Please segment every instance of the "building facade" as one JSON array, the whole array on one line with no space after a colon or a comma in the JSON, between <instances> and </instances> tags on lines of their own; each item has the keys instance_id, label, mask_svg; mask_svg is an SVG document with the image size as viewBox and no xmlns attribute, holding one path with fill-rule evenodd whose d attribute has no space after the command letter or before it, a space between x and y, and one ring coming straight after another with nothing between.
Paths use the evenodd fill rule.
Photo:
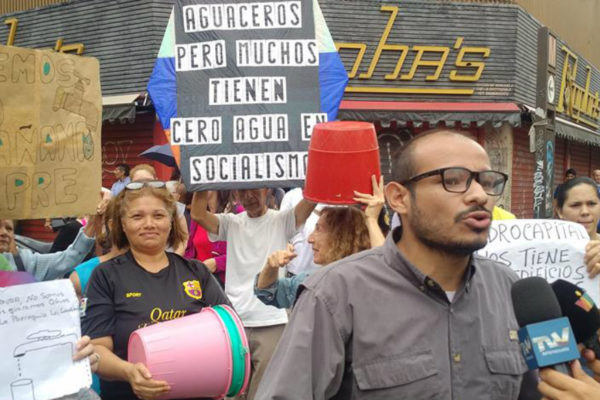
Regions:
<instances>
[{"instance_id":1,"label":"building facade","mask_svg":"<svg viewBox=\"0 0 600 400\"><path fill-rule=\"evenodd\" d=\"M539 118L534 112L540 100L539 92L549 84L539 82L539 32L543 25L511 0L488 2L342 0L320 0L321 8L350 79L340 108L339 119L370 121L377 127L383 173L389 181L391 155L403 142L429 128L446 126L458 129L482 143L490 154L493 167L511 174L510 184L498 203L521 218L533 217L541 199L547 197L548 187L561 182L566 168L573 167L582 175L590 175L592 170L600 167L600 138L598 102L600 71L555 34L547 58L554 63L548 70L553 77L554 100L547 105L553 118ZM132 165L140 162L139 153L153 145L166 142L146 89L174 0L78 0L47 5L41 0L33 5L41 8L10 12L0 16L0 42L22 47L72 51L99 59L103 99L103 185L111 187L113 166L122 162ZM541 175L535 130L545 121L552 127L552 158L543 160L542 169L547 170L550 163L554 172L553 181ZM162 178L167 180L170 169L155 163ZM42 228L31 228L33 236L43 236Z\"/></svg>"},{"instance_id":2,"label":"building facade","mask_svg":"<svg viewBox=\"0 0 600 400\"><path fill-rule=\"evenodd\" d=\"M340 110L340 119L373 121L377 127L384 175L391 173L390 158L397 146L426 129L443 126L459 129L485 146L490 154L493 167L511 174L510 184L498 204L522 218L531 218L551 189L546 185L539 186L539 163L536 159L534 124L540 122L534 113L538 100L538 33L542 25L519 6L507 3L392 1L347 0L343 2L321 1L323 12L350 79ZM553 62L555 98L550 108L554 111L552 153L553 186L561 182L566 168L573 167L582 175L591 175L592 170L600 167L597 100L600 88L599 71L554 35L555 41L550 58Z\"/></svg>"}]
</instances>

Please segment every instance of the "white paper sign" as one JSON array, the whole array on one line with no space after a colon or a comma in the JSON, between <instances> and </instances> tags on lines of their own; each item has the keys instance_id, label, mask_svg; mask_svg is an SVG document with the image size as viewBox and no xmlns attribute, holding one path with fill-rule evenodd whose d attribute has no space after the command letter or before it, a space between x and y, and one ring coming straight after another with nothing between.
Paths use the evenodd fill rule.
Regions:
<instances>
[{"instance_id":1,"label":"white paper sign","mask_svg":"<svg viewBox=\"0 0 600 400\"><path fill-rule=\"evenodd\" d=\"M0 399L13 400L47 400L75 393L81 388L91 386L91 373L88 359L73 363L72 357L75 352L76 341L81 337L78 301L70 280L51 281L13 286L0 289Z\"/></svg>"},{"instance_id":2,"label":"white paper sign","mask_svg":"<svg viewBox=\"0 0 600 400\"><path fill-rule=\"evenodd\" d=\"M562 279L577 285L586 290L596 304L599 304L600 296L599 277L590 280L587 273L584 258L585 247L590 239L583 226L569 221L536 219L532 220L514 220L493 221L487 246L477 252L478 254L507 264L521 278L536 276L542 277L551 283L558 279Z\"/></svg>"}]
</instances>

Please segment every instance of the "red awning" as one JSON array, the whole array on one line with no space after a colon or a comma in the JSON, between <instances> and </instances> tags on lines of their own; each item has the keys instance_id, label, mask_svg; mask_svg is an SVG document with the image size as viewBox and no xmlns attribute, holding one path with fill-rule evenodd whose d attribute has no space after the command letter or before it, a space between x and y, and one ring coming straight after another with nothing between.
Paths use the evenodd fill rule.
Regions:
<instances>
[{"instance_id":1,"label":"red awning","mask_svg":"<svg viewBox=\"0 0 600 400\"><path fill-rule=\"evenodd\" d=\"M401 125L406 125L409 121L417 127L425 123L432 125L443 122L450 126L459 123L465 125L475 123L479 126L489 122L498 127L505 122L515 126L521 126L521 109L519 105L514 103L482 102L415 102L381 101L343 100L340 105L339 119L356 120L381 121L386 124L394 121Z\"/></svg>"}]
</instances>

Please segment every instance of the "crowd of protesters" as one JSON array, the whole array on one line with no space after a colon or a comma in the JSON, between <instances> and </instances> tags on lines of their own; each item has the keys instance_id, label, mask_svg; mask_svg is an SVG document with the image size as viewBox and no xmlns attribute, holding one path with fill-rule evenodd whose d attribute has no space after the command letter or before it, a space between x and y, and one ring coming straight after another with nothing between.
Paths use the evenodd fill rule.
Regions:
<instances>
[{"instance_id":1,"label":"crowd of protesters","mask_svg":"<svg viewBox=\"0 0 600 400\"><path fill-rule=\"evenodd\" d=\"M491 169L486 151L475 142L451 130L438 130L420 135L404 147L395 160L393 179L387 186L372 176L372 194L355 192L356 206L328 206L303 199L301 188L284 191L266 188L188 193L180 180L161 182L150 164L116 166L114 186L100 192L96 214L77 221L74 237L61 249L45 255L14 247L14 221L0 219L0 284L5 285L69 277L85 305L77 359L88 357L100 383L95 388L103 399L154 399L170 391L168 382L154 379L145 365L127 362L127 343L131 332L141 327L198 312L204 307L222 304L232 305L243 322L249 342L252 369L249 390L240 399L291 399L452 398L535 399L542 393L547 398L597 398L600 387L574 364L572 378L551 370L538 375L525 371L517 343L506 332L518 329L511 306L510 287L517 275L496 263L472 254L486 244L490 221L506 214L493 206L509 177ZM600 171L594 171L593 178L575 177L575 171L568 171L567 178L555 191L557 217L584 225L590 237L584 258L591 278L600 272L600 238L596 232L600 217ZM584 351L589 367L600 376L600 361ZM390 230L388 207L394 212L396 221Z\"/></svg>"}]
</instances>

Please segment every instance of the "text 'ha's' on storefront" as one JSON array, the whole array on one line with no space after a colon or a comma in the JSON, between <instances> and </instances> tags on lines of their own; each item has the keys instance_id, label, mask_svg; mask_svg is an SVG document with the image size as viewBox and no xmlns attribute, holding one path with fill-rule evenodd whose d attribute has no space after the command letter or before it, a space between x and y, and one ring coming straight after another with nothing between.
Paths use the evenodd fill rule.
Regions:
<instances>
[{"instance_id":1,"label":"text 'ha's' on storefront","mask_svg":"<svg viewBox=\"0 0 600 400\"><path fill-rule=\"evenodd\" d=\"M498 204L523 218L533 217L533 194L536 159L535 147L529 131L536 117L531 115L536 106L538 35L541 24L518 6L502 4L439 3L415 1L391 2L368 0L351 0L339 2L325 0L321 2L324 15L349 77L349 82L340 108L339 119L370 121L377 127L384 176L389 180L391 172L391 155L403 143L427 129L438 127L449 127L460 131L482 144L490 155L492 168L507 172L511 177L509 184ZM577 165L583 175L600 166L600 158L592 157L593 149L597 149L597 129L587 127L562 116L567 121L576 125L577 133L568 133L557 125L554 165L559 177L565 165ZM580 153L587 154L588 162L583 166Z\"/></svg>"}]
</instances>

